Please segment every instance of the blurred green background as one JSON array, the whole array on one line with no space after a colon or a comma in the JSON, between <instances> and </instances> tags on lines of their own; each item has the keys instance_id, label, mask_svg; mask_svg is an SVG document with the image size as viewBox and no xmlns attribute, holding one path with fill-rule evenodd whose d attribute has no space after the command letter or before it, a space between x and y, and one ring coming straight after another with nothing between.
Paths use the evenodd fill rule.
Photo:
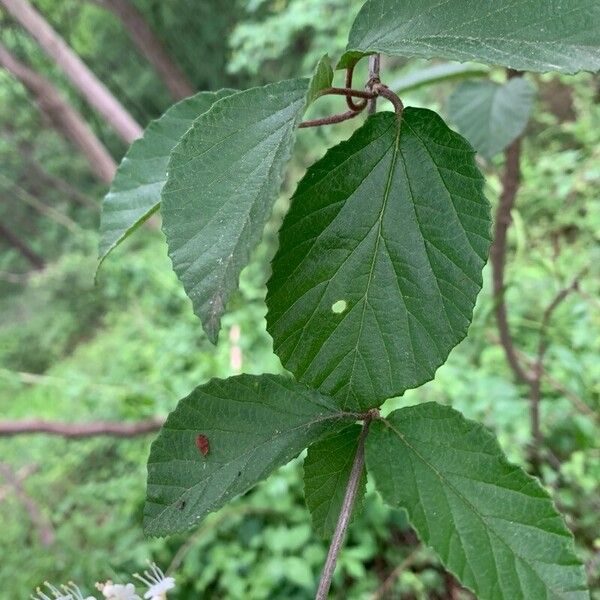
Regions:
<instances>
[{"instance_id":1,"label":"blurred green background","mask_svg":"<svg viewBox=\"0 0 600 600\"><path fill-rule=\"evenodd\" d=\"M264 287L277 241L276 232L296 182L310 164L357 126L355 122L301 133L276 210L225 320L219 346L210 346L170 266L161 232L145 227L108 258L94 287L100 202L107 187L97 183L85 159L49 124L24 86L0 68L0 221L44 263L40 270L16 246L0 235L0 420L41 419L78 422L131 421L166 415L189 390L211 378L235 374L231 346L239 346L244 373L281 372L265 327ZM127 439L97 438L70 440L42 434L0 438L0 597L25 598L45 579L58 583L73 580L90 593L96 580L127 578L150 558L175 574L180 599L307 599L313 597L328 543L313 535L302 495L302 456L208 519L190 535L154 540L143 539L141 521L150 435ZM539 91L524 143L523 178L510 232L506 295L516 346L527 356L534 356L543 313L558 291L585 267L579 288L552 313L542 397L543 462L539 474L572 529L596 599L600 598L600 82L595 76L529 76ZM308 73L324 52L337 57L345 44L349 26L361 2L354 0L168 0L136 0L135 4L167 52L197 90L249 86ZM530 438L528 388L515 384L498 341L488 267L471 331L430 383L386 404L384 409L429 400L450 404L492 428L510 459L526 467ZM388 509L370 486L364 512L354 521L335 576L332 598L467 598L428 549L422 548L402 512ZM89 0L36 0L33 4L144 127L173 102L160 76L136 49L118 17ZM118 161L127 148L0 5L0 42L14 55L54 83ZM457 83L449 81L403 94L404 104L430 107L445 115L448 97ZM381 71L387 84L426 65L425 61L386 60ZM488 199L497 204L502 156L485 165ZM319 101L314 114L326 114L343 106L340 98ZM229 338L232 327L241 331L239 342ZM355 80L360 83L366 74L359 68ZM502 80L501 70L489 76Z\"/></svg>"}]
</instances>

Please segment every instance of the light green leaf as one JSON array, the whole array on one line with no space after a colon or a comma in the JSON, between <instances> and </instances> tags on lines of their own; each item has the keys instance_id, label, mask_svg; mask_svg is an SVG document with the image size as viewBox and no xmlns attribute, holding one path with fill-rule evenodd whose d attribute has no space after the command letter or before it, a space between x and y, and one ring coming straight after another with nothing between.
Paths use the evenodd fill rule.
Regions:
<instances>
[{"instance_id":1,"label":"light green leaf","mask_svg":"<svg viewBox=\"0 0 600 600\"><path fill-rule=\"evenodd\" d=\"M407 509L412 524L425 543L434 548L448 569L481 600L548 599L587 599L584 572L574 552L572 536L556 511L550 498L536 480L506 460L494 437L481 425L466 419L455 410L431 402L395 411L384 420L373 422L366 444L367 469L383 497L390 505Z\"/></svg>"},{"instance_id":2,"label":"light green leaf","mask_svg":"<svg viewBox=\"0 0 600 600\"><path fill-rule=\"evenodd\" d=\"M359 425L353 424L345 429L311 445L304 462L304 481L305 499L311 514L314 530L323 537L331 536L334 532L343 502L347 485L357 449L359 437L362 429ZM356 517L361 512L366 486L366 473L363 469L357 492L352 518Z\"/></svg>"},{"instance_id":3,"label":"light green leaf","mask_svg":"<svg viewBox=\"0 0 600 600\"><path fill-rule=\"evenodd\" d=\"M144 530L151 535L163 535L186 530L195 525L208 513L218 509L235 496L246 491L276 468L294 458L309 444L355 420L355 415L341 412L328 398L286 377L271 375L252 376L242 375L225 380L214 380L195 389L188 397L184 398L170 415L153 444L148 462L148 489L144 517ZM198 434L208 441L209 451L204 456L196 446Z\"/></svg>"},{"instance_id":4,"label":"light green leaf","mask_svg":"<svg viewBox=\"0 0 600 600\"><path fill-rule=\"evenodd\" d=\"M120 164L110 189L103 202L100 230L99 267L107 254L142 224L159 208L161 191L166 179L168 159L171 151L196 118L210 108L214 102L233 93L235 90L221 90L217 92L201 92L172 106L159 118L150 123L141 138L133 142Z\"/></svg>"},{"instance_id":5,"label":"light green leaf","mask_svg":"<svg viewBox=\"0 0 600 600\"><path fill-rule=\"evenodd\" d=\"M306 97L306 102L307 106L316 100L321 94L323 90L332 86L334 74L329 56L326 53L319 61L315 69L315 71L311 79Z\"/></svg>"},{"instance_id":6,"label":"light green leaf","mask_svg":"<svg viewBox=\"0 0 600 600\"><path fill-rule=\"evenodd\" d=\"M534 86L524 78L518 77L501 84L490 81L466 81L459 85L454 91L449 100L448 110L450 119L477 150L488 160L503 150L524 131L532 111L535 92Z\"/></svg>"},{"instance_id":7,"label":"light green leaf","mask_svg":"<svg viewBox=\"0 0 600 600\"><path fill-rule=\"evenodd\" d=\"M537 72L556 71L571 73L586 70L594 72L600 70L600 3L595 0L503 0L488 1L458 0L441 2L437 0L367 0L352 25L347 50L337 67L344 68L354 63L366 54L375 52L408 57L441 58L462 61L474 61Z\"/></svg>"},{"instance_id":8,"label":"light green leaf","mask_svg":"<svg viewBox=\"0 0 600 600\"><path fill-rule=\"evenodd\" d=\"M475 164L473 148L461 137L449 129L438 115L426 109L406 108L401 125L393 113L384 112L374 115L347 141L334 148L310 168L297 189L280 232L280 247L275 258L267 296L267 327L274 340L274 348L286 368L304 382L334 397L341 407L365 410L432 378L453 347L465 337L482 279L481 273L489 248L490 209L482 191L483 179Z\"/></svg>"},{"instance_id":9,"label":"light green leaf","mask_svg":"<svg viewBox=\"0 0 600 600\"><path fill-rule=\"evenodd\" d=\"M308 85L308 79L296 79L242 91L216 102L209 111L199 117L174 149L169 162L167 182L162 193L163 230L166 236L173 267L183 284L210 340L216 344L222 314L231 295L237 288L241 270L246 266L250 253L260 239L281 185L284 168L291 154L296 129L304 110Z\"/></svg>"},{"instance_id":10,"label":"light green leaf","mask_svg":"<svg viewBox=\"0 0 600 600\"><path fill-rule=\"evenodd\" d=\"M489 68L481 65L471 64L443 63L415 70L400 76L388 84L389 88L400 94L425 86L462 78L484 76L489 73Z\"/></svg>"}]
</instances>

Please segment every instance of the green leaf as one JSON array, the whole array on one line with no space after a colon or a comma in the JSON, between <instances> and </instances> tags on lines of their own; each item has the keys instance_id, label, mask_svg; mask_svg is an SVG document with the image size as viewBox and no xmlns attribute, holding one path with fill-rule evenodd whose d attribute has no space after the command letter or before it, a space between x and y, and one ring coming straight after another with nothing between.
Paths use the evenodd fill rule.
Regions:
<instances>
[{"instance_id":1,"label":"green leaf","mask_svg":"<svg viewBox=\"0 0 600 600\"><path fill-rule=\"evenodd\" d=\"M435 84L451 80L469 77L485 76L489 74L489 68L481 65L471 64L442 63L412 71L397 78L389 83L388 87L397 93L402 94L424 86Z\"/></svg>"},{"instance_id":2,"label":"green leaf","mask_svg":"<svg viewBox=\"0 0 600 600\"><path fill-rule=\"evenodd\" d=\"M216 344L222 314L231 295L237 288L241 270L246 266L251 251L258 243L279 191L285 165L290 157L298 123L304 111L308 79L296 79L242 91L216 102L209 111L199 117L174 149L169 162L167 182L162 193L163 230L166 236L173 267L183 284L210 340Z\"/></svg>"},{"instance_id":3,"label":"green leaf","mask_svg":"<svg viewBox=\"0 0 600 600\"><path fill-rule=\"evenodd\" d=\"M534 86L524 78L518 77L501 84L490 81L466 81L459 85L450 97L448 109L450 119L477 150L488 160L503 150L524 131L532 111L535 92Z\"/></svg>"},{"instance_id":4,"label":"green leaf","mask_svg":"<svg viewBox=\"0 0 600 600\"><path fill-rule=\"evenodd\" d=\"M346 52L337 67L344 68L354 63L366 54L375 52L408 57L441 58L462 61L473 61L538 72L555 71L574 73L583 70L597 72L600 68L600 4L595 0L497 0L490 2L459 0L441 2L437 0L367 0L353 23Z\"/></svg>"},{"instance_id":5,"label":"green leaf","mask_svg":"<svg viewBox=\"0 0 600 600\"><path fill-rule=\"evenodd\" d=\"M197 117L208 110L214 102L235 92L227 89L216 92L201 92L172 106L159 118L150 123L141 138L133 142L120 164L110 189L103 202L100 230L99 266L109 253L113 249L141 225L159 208L161 191L166 180L168 162L170 153L181 137L189 128Z\"/></svg>"},{"instance_id":6,"label":"green leaf","mask_svg":"<svg viewBox=\"0 0 600 600\"><path fill-rule=\"evenodd\" d=\"M453 347L465 337L482 279L481 273L489 248L489 206L482 192L483 179L476 166L473 151L466 141L448 128L437 114L425 109L406 108L401 125L393 113L385 112L374 115L347 141L334 148L310 169L299 185L280 232L280 247L275 258L267 296L267 327L274 340L274 348L285 367L306 383L334 397L341 407L365 410L432 378Z\"/></svg>"},{"instance_id":7,"label":"green leaf","mask_svg":"<svg viewBox=\"0 0 600 600\"><path fill-rule=\"evenodd\" d=\"M195 389L188 397L184 398L170 415L152 446L148 463L148 489L144 517L144 530L151 535L163 535L186 530L195 525L208 513L218 509L235 496L246 491L276 468L294 458L309 444L355 420L355 415L341 412L328 398L286 377L271 375L243 375L224 380L214 380ZM199 434L207 440L210 451L204 456L196 445Z\"/></svg>"},{"instance_id":8,"label":"green leaf","mask_svg":"<svg viewBox=\"0 0 600 600\"><path fill-rule=\"evenodd\" d=\"M318 98L324 89L332 86L334 74L329 56L326 53L319 61L315 69L315 71L310 81L306 98L306 105L308 106Z\"/></svg>"},{"instance_id":9,"label":"green leaf","mask_svg":"<svg viewBox=\"0 0 600 600\"><path fill-rule=\"evenodd\" d=\"M331 536L334 532L343 502L347 485L357 449L359 437L362 429L359 425L353 424L345 429L311 445L304 462L304 479L305 499L311 514L314 530L323 537ZM356 497L352 518L356 517L361 511L366 487L366 472L363 470Z\"/></svg>"},{"instance_id":10,"label":"green leaf","mask_svg":"<svg viewBox=\"0 0 600 600\"><path fill-rule=\"evenodd\" d=\"M366 458L369 475L374 477L377 488L389 505L406 508L413 525L425 543L434 548L448 569L483 600L544 599L588 599L583 569L574 552L572 536L556 511L550 498L537 481L518 467L508 462L493 436L481 425L466 419L455 410L431 402L395 411L384 420L373 422L366 443Z\"/></svg>"}]
</instances>

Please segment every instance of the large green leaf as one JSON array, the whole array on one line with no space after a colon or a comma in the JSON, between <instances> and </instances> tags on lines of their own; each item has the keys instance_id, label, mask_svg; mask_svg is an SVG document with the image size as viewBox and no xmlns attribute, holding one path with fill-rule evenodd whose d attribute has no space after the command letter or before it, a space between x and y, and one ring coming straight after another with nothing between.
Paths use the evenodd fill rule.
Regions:
<instances>
[{"instance_id":1,"label":"large green leaf","mask_svg":"<svg viewBox=\"0 0 600 600\"><path fill-rule=\"evenodd\" d=\"M465 336L482 282L481 272L489 249L489 207L482 191L483 179L475 164L473 148L461 137L449 129L438 115L426 109L406 108L401 125L393 113L384 112L374 115L347 141L334 148L310 169L299 185L280 233L280 246L274 261L267 297L267 326L274 339L274 348L286 368L307 384L335 397L340 406L364 409L379 405L386 399L431 379L452 348Z\"/></svg>"},{"instance_id":2,"label":"large green leaf","mask_svg":"<svg viewBox=\"0 0 600 600\"><path fill-rule=\"evenodd\" d=\"M280 187L285 166L291 154L297 126L304 111L309 79L297 79L251 89L231 95L216 102L209 111L199 117L174 149L169 162L167 182L162 193L163 226L174 268L193 304L194 312L200 317L209 339L216 344L222 314L230 296L237 288L241 270L246 266L251 251L259 241Z\"/></svg>"},{"instance_id":3,"label":"large green leaf","mask_svg":"<svg viewBox=\"0 0 600 600\"><path fill-rule=\"evenodd\" d=\"M115 178L108 193L103 202L100 230L100 241L99 256L101 264L107 254L150 217L159 207L161 191L166 180L169 155L181 137L189 128L197 117L208 110L214 102L233 93L235 90L221 90L217 92L201 92L174 105L159 118L151 122L140 139L133 142L118 168Z\"/></svg>"},{"instance_id":4,"label":"large green leaf","mask_svg":"<svg viewBox=\"0 0 600 600\"><path fill-rule=\"evenodd\" d=\"M503 150L524 131L532 110L535 92L534 86L524 78L518 77L501 84L490 81L467 81L457 86L450 98L448 108L450 120L457 126L459 130L482 155L488 159Z\"/></svg>"},{"instance_id":5,"label":"large green leaf","mask_svg":"<svg viewBox=\"0 0 600 600\"><path fill-rule=\"evenodd\" d=\"M535 479L507 461L493 436L481 425L466 419L455 410L432 403L396 410L384 420L373 422L366 444L367 468L383 498L391 505L406 508L413 525L425 543L433 547L450 570L482 600L547 599L587 599L584 572L574 552L572 537L547 494Z\"/></svg>"},{"instance_id":6,"label":"large green leaf","mask_svg":"<svg viewBox=\"0 0 600 600\"><path fill-rule=\"evenodd\" d=\"M171 413L152 447L148 463L148 489L144 517L144 529L150 535L163 535L186 530L199 522L206 514L219 508L233 497L246 491L276 468L299 454L307 445L355 420L356 416L341 412L328 398L286 377L271 375L252 376L242 375L225 380L214 380L197 388L179 403L175 411ZM209 449L205 455L196 447L199 434L205 439Z\"/></svg>"},{"instance_id":7,"label":"large green leaf","mask_svg":"<svg viewBox=\"0 0 600 600\"><path fill-rule=\"evenodd\" d=\"M311 445L304 462L304 481L305 499L311 514L314 530L324 537L332 535L336 526L343 502L350 474L357 450L359 437L362 430L361 426L354 424ZM360 512L366 487L366 474L364 468L357 491L352 517L356 517Z\"/></svg>"},{"instance_id":8,"label":"large green leaf","mask_svg":"<svg viewBox=\"0 0 600 600\"><path fill-rule=\"evenodd\" d=\"M583 70L596 71L600 69L600 3L595 0L455 0L367 0L355 20L349 36L348 51L342 58L339 66L344 67L355 62L366 53L379 52L407 57L442 58L463 61L475 61L532 71L557 71L572 73Z\"/></svg>"}]
</instances>

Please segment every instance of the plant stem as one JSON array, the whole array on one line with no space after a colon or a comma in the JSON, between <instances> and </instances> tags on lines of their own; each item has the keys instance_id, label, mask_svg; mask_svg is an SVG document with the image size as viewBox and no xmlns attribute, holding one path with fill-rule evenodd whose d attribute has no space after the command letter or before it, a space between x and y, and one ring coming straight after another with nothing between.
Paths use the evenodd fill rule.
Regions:
<instances>
[{"instance_id":1,"label":"plant stem","mask_svg":"<svg viewBox=\"0 0 600 600\"><path fill-rule=\"evenodd\" d=\"M329 590L337 561L345 536L352 512L358 486L364 465L364 447L370 424L372 420L378 413L371 411L365 416L361 433L359 437L356 453L349 478L343 502L321 577L315 600L326 600Z\"/></svg>"},{"instance_id":2,"label":"plant stem","mask_svg":"<svg viewBox=\"0 0 600 600\"><path fill-rule=\"evenodd\" d=\"M371 85L374 83L379 82L380 74L380 54L374 54L369 57L369 81ZM372 114L375 113L377 100L374 98L368 101L368 114Z\"/></svg>"},{"instance_id":3,"label":"plant stem","mask_svg":"<svg viewBox=\"0 0 600 600\"><path fill-rule=\"evenodd\" d=\"M350 95L347 95L346 98L347 105L349 109L355 111L360 112L366 107L367 103L367 99L363 99L360 103L355 103ZM352 85L354 66L350 66L352 67L347 68L346 72L345 87L351 89Z\"/></svg>"},{"instance_id":4,"label":"plant stem","mask_svg":"<svg viewBox=\"0 0 600 600\"><path fill-rule=\"evenodd\" d=\"M376 94L385 98L390 101L393 105L396 113L396 116L400 119L404 110L404 106L400 98L391 90L386 86L380 83L373 85L373 90Z\"/></svg>"},{"instance_id":5,"label":"plant stem","mask_svg":"<svg viewBox=\"0 0 600 600\"><path fill-rule=\"evenodd\" d=\"M322 118L305 121L299 124L298 127L301 128L315 127L319 126L339 123L353 118L359 115L361 113L351 110L344 113L334 115Z\"/></svg>"}]
</instances>

